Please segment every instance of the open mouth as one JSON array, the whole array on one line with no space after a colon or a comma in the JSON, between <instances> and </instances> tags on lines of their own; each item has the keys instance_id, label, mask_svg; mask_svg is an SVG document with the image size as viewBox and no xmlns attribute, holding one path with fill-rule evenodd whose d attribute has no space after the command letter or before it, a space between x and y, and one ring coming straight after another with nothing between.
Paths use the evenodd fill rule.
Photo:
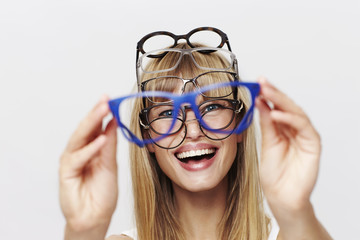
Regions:
<instances>
[{"instance_id":1,"label":"open mouth","mask_svg":"<svg viewBox=\"0 0 360 240\"><path fill-rule=\"evenodd\" d=\"M214 148L208 148L210 149L193 150L177 153L175 155L179 161L183 162L184 163L188 163L191 161L195 161L208 160L212 158L216 153L216 149Z\"/></svg>"}]
</instances>

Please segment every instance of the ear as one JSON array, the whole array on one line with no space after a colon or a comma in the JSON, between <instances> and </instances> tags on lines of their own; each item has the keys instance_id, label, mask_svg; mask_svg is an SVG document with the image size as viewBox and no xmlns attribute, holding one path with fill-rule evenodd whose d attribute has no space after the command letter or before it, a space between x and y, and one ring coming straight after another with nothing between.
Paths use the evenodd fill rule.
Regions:
<instances>
[{"instance_id":1,"label":"ear","mask_svg":"<svg viewBox=\"0 0 360 240\"><path fill-rule=\"evenodd\" d=\"M155 147L153 143L150 143L145 145L147 149L150 153L154 153L155 151ZM143 139L150 139L149 132L147 131L142 129L142 135Z\"/></svg>"},{"instance_id":2,"label":"ear","mask_svg":"<svg viewBox=\"0 0 360 240\"><path fill-rule=\"evenodd\" d=\"M237 143L239 143L243 141L243 135L241 134L237 134Z\"/></svg>"},{"instance_id":3,"label":"ear","mask_svg":"<svg viewBox=\"0 0 360 240\"><path fill-rule=\"evenodd\" d=\"M146 147L150 153L154 153L155 151L155 149L154 144L150 143L151 144L146 144Z\"/></svg>"}]
</instances>

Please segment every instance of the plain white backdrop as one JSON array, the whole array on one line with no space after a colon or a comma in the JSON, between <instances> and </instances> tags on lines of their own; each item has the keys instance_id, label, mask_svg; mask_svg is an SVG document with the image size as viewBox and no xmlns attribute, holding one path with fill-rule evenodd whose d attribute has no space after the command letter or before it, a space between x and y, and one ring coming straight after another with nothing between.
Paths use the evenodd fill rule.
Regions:
<instances>
[{"instance_id":1,"label":"plain white backdrop","mask_svg":"<svg viewBox=\"0 0 360 240\"><path fill-rule=\"evenodd\" d=\"M359 239L360 189L360 161L358 152L360 148L359 106L360 102L360 30L360 4L358 0L314 0L292 1L280 0L268 1L264 0L172 1L59 0L1 0L0 8L0 239L63 239L64 220L59 206L58 195L58 174L59 158L70 135L80 121L104 92L114 98L131 92L135 83L135 49L137 41L146 34L154 31L165 30L183 35L195 27L210 26L219 28L228 34L233 51L238 57L241 79L253 81L262 74L293 98L309 115L322 137L323 150L319 178L311 199L317 216L335 239ZM118 154L120 194L117 207L108 234L117 234L133 226L131 188L128 164L128 143L119 135Z\"/></svg>"}]
</instances>

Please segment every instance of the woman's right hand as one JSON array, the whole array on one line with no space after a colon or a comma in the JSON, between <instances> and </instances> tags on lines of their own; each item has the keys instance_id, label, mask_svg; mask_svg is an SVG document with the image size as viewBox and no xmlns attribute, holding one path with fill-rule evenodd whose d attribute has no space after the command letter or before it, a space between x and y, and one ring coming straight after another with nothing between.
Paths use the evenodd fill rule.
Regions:
<instances>
[{"instance_id":1,"label":"woman's right hand","mask_svg":"<svg viewBox=\"0 0 360 240\"><path fill-rule=\"evenodd\" d=\"M60 164L60 202L62 210L67 222L65 234L65 239L102 239L105 235L113 213L116 207L118 192L117 175L116 152L117 139L116 130L116 123L113 118L103 131L102 124L103 119L110 111L107 103L109 98L104 95L96 105L81 122L71 137L61 157Z\"/></svg>"}]
</instances>

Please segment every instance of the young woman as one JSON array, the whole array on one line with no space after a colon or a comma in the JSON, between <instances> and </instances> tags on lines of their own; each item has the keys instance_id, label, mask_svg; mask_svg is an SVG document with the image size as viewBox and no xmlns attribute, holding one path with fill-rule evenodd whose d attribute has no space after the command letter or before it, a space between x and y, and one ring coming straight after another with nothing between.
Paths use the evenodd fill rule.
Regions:
<instances>
[{"instance_id":1,"label":"young woman","mask_svg":"<svg viewBox=\"0 0 360 240\"><path fill-rule=\"evenodd\" d=\"M251 98L246 90L238 90L227 93L216 91L210 94L219 94L224 104L206 93L199 95L197 102L203 114L223 107L234 113L224 129L234 129L244 116L244 111L249 110L251 104L255 104L260 113L260 121L262 137L261 152L261 164L259 169L254 126L252 125L240 134L217 134L207 130L195 115L193 109L184 107L178 118L182 119L178 129L174 133L141 148L134 144L130 144L130 154L136 224L136 232L109 237L108 239L153 239L268 239L272 228L270 220L263 211L263 192L280 227L277 239L331 239L315 216L310 200L310 195L316 182L321 148L320 137L301 108L264 78L258 78L261 89L260 94L255 103L251 103ZM61 158L60 173L60 202L66 221L65 239L104 239L107 229L116 206L117 197L116 134L116 123L114 119L102 131L102 120L109 112L108 99L105 95L83 120L71 138ZM218 52L203 49L190 55L180 51L168 52L151 60L139 82L140 91L158 90L185 94L206 85L225 81L237 81L236 68L228 69L229 62ZM135 136L141 136L145 139L156 139L161 135L153 125L157 119L174 113L170 111L154 111L155 107L168 106L149 98L145 100L139 98L134 104L131 119L131 130ZM198 45L180 44L173 47L177 49L196 49ZM226 107L230 100L239 100L237 107ZM223 113L215 115L216 123L227 117ZM143 109L152 109L143 115ZM181 60L178 54L183 54Z\"/></svg>"}]
</instances>

